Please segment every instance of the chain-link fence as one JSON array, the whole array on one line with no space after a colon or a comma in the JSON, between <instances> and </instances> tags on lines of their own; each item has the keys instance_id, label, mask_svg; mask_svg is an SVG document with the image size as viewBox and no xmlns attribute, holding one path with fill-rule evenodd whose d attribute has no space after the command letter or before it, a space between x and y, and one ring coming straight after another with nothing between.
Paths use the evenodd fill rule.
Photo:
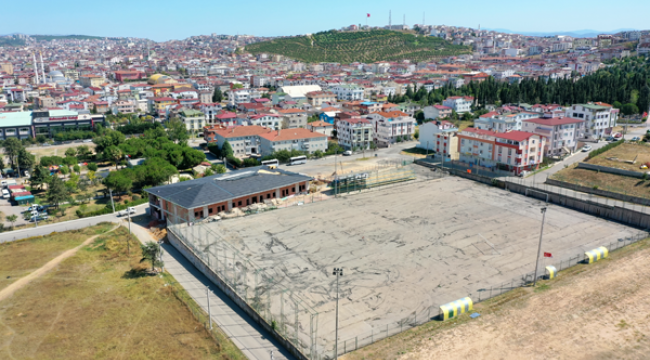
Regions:
<instances>
[{"instance_id":1,"label":"chain-link fence","mask_svg":"<svg viewBox=\"0 0 650 360\"><path fill-rule=\"evenodd\" d=\"M413 311L412 315L405 318L398 322L373 329L369 332L359 334L353 338L339 340L338 352L339 356L348 352L353 351L383 339L400 333L433 320L437 320L439 315L440 303L417 310ZM509 281L478 289L467 294L475 303L484 301L520 287L529 286L534 280L535 272L531 271ZM538 280L546 277L545 270L545 266L552 265L560 272L581 263L585 262L585 253L579 253L560 260L548 260L540 262L540 267L537 273ZM648 237L650 233L643 231L635 235L602 245L608 248L610 252L620 248L637 242ZM457 299L448 299L452 301Z\"/></svg>"}]
</instances>

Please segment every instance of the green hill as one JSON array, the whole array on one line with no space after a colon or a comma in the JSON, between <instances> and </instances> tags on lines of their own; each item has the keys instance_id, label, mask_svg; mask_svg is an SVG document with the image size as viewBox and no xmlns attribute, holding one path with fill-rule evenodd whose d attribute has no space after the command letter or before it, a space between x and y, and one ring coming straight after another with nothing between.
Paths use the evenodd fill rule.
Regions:
<instances>
[{"instance_id":1,"label":"green hill","mask_svg":"<svg viewBox=\"0 0 650 360\"><path fill-rule=\"evenodd\" d=\"M245 50L253 54L265 53L282 55L287 57L306 62L331 62L346 63L357 62L370 63L378 61L397 61L407 59L418 62L437 58L470 53L470 47L454 45L440 38L427 36L417 36L403 32L384 30L377 30L350 32L340 32L332 30L311 35L276 39L269 41L251 44L246 46Z\"/></svg>"}]
</instances>

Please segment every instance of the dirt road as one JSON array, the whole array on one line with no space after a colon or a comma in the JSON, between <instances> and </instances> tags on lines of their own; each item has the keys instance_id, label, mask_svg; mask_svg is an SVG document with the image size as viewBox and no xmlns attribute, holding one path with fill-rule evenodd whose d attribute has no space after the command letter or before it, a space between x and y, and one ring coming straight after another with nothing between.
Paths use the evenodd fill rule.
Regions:
<instances>
[{"instance_id":1,"label":"dirt road","mask_svg":"<svg viewBox=\"0 0 650 360\"><path fill-rule=\"evenodd\" d=\"M23 277L0 291L0 301L1 301L11 296L14 292L28 284L35 279L41 276L49 271L66 259L76 254L79 249L91 243L96 238L111 232L119 227L119 225L104 233L90 237L81 244L74 248L66 251L61 254L30 274Z\"/></svg>"}]
</instances>

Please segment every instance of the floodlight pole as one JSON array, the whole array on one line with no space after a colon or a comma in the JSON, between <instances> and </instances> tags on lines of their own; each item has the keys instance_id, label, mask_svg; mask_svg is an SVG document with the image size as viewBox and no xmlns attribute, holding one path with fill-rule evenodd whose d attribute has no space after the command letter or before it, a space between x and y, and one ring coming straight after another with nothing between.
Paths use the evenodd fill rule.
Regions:
<instances>
[{"instance_id":1,"label":"floodlight pole","mask_svg":"<svg viewBox=\"0 0 650 360\"><path fill-rule=\"evenodd\" d=\"M209 287L206 286L206 294L207 300L208 314L209 320L208 318L209 324L209 329L212 330L211 312L210 306L209 293Z\"/></svg>"},{"instance_id":2,"label":"floodlight pole","mask_svg":"<svg viewBox=\"0 0 650 360\"><path fill-rule=\"evenodd\" d=\"M541 226L540 237L538 247L535 270L534 275L534 280L533 287L536 286L537 275L538 269L538 265L541 251L542 243L543 231L545 219L545 215L547 210L547 207L543 207L541 210L542 214L543 214L543 218Z\"/></svg>"},{"instance_id":3,"label":"floodlight pole","mask_svg":"<svg viewBox=\"0 0 650 360\"><path fill-rule=\"evenodd\" d=\"M343 269L341 268L334 268L333 275L337 276L336 277L337 288L336 303L336 315L335 328L336 326L335 333L335 359L338 359L338 319L339 297L339 277L343 276Z\"/></svg>"},{"instance_id":4,"label":"floodlight pole","mask_svg":"<svg viewBox=\"0 0 650 360\"><path fill-rule=\"evenodd\" d=\"M109 188L109 191L111 200L112 210L114 214L115 212L115 208L113 200L112 191L113 190Z\"/></svg>"}]
</instances>

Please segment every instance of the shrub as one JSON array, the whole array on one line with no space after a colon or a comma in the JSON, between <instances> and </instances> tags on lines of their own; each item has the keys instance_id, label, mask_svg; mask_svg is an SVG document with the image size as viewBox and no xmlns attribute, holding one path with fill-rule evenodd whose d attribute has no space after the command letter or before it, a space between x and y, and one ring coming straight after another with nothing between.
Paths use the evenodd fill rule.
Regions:
<instances>
[{"instance_id":1,"label":"shrub","mask_svg":"<svg viewBox=\"0 0 650 360\"><path fill-rule=\"evenodd\" d=\"M597 149L594 150L589 153L587 160L592 158L605 152L624 143L623 139L620 140L612 143L611 143L601 148Z\"/></svg>"}]
</instances>

